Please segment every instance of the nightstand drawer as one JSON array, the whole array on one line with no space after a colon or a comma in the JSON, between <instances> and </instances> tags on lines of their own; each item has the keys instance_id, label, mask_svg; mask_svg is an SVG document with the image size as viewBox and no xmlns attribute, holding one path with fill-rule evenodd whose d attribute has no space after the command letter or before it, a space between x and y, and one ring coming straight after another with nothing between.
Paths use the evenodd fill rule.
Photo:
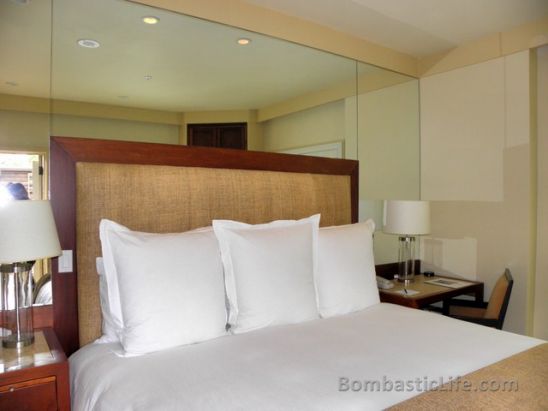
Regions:
<instances>
[{"instance_id":1,"label":"nightstand drawer","mask_svg":"<svg viewBox=\"0 0 548 411\"><path fill-rule=\"evenodd\" d=\"M56 378L52 376L0 386L0 410L37 411L53 411L58 409L56 387Z\"/></svg>"}]
</instances>

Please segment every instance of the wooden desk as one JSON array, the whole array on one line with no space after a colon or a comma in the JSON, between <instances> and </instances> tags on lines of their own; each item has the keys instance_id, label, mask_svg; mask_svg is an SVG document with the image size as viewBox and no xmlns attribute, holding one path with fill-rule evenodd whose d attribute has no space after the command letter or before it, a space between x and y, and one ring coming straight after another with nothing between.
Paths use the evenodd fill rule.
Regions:
<instances>
[{"instance_id":1,"label":"wooden desk","mask_svg":"<svg viewBox=\"0 0 548 411\"><path fill-rule=\"evenodd\" d=\"M424 281L441 278L450 278L440 276L428 277L426 278L422 275L415 275L415 281L407 286L407 289L417 291L420 293L407 296L396 293L403 289L403 283L394 281L395 287L388 290L379 290L381 302L391 303L419 309L436 302L448 300L459 295L474 294L476 301L483 301L484 287L484 283L459 279L456 280L468 282L470 284L456 289L447 287L429 284L425 283Z\"/></svg>"}]
</instances>

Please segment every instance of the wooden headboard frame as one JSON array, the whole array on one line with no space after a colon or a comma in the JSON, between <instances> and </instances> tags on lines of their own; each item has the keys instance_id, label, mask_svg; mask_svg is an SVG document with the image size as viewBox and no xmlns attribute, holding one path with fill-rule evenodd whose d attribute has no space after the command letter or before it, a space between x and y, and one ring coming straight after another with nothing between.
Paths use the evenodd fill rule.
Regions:
<instances>
[{"instance_id":1,"label":"wooden headboard frame","mask_svg":"<svg viewBox=\"0 0 548 411\"><path fill-rule=\"evenodd\" d=\"M187 146L60 137L51 137L50 148L50 191L52 206L62 248L66 250L74 250L73 272L59 274L57 260L53 260L53 322L56 333L66 353L70 354L79 348L78 327L77 290L76 231L76 164L81 162L100 163L154 165L273 171L350 176L351 189L351 222L358 222L358 162L353 160L345 160L300 156L296 155L194 147Z\"/></svg>"}]
</instances>

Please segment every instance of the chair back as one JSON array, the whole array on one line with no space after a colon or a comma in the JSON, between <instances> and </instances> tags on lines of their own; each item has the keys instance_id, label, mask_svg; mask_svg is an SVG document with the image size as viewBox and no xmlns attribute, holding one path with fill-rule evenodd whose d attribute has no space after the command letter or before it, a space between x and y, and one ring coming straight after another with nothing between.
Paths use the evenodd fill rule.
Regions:
<instances>
[{"instance_id":1,"label":"chair back","mask_svg":"<svg viewBox=\"0 0 548 411\"><path fill-rule=\"evenodd\" d=\"M34 286L33 297L33 303L36 302L36 299L40 290L47 282L51 281L51 274L47 273L44 273L35 284Z\"/></svg>"},{"instance_id":2,"label":"chair back","mask_svg":"<svg viewBox=\"0 0 548 411\"><path fill-rule=\"evenodd\" d=\"M511 292L513 285L513 278L508 268L498 280L491 294L486 310L484 318L495 319L497 320L496 328L501 329L503 324L509 302Z\"/></svg>"}]
</instances>

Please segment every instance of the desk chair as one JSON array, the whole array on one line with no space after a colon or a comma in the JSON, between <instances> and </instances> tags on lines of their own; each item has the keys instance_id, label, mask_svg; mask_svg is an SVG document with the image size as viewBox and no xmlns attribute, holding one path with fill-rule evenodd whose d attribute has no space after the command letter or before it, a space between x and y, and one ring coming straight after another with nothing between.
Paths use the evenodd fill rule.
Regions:
<instances>
[{"instance_id":1,"label":"desk chair","mask_svg":"<svg viewBox=\"0 0 548 411\"><path fill-rule=\"evenodd\" d=\"M443 314L455 318L499 329L502 329L513 285L513 278L508 268L498 280L492 291L489 302L479 302L466 300L452 299L444 303Z\"/></svg>"}]
</instances>

